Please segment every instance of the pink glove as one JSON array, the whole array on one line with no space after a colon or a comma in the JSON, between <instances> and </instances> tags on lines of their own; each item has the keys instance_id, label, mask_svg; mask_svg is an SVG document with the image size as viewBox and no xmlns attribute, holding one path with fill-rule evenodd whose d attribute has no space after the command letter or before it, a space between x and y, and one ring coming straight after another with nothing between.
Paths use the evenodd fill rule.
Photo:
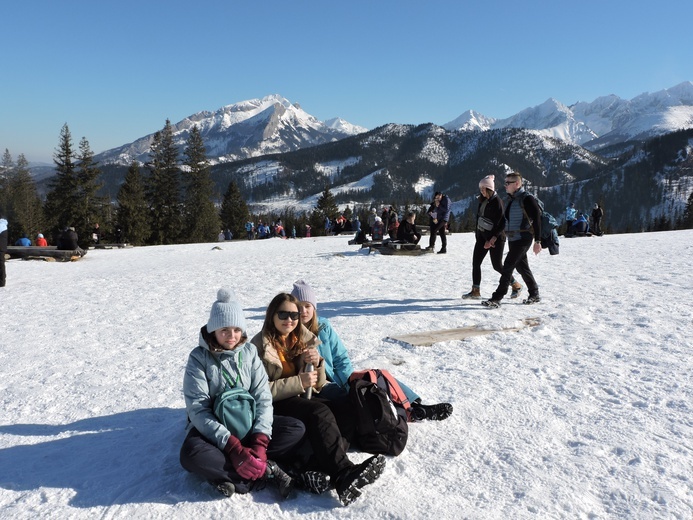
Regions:
<instances>
[{"instance_id":1,"label":"pink glove","mask_svg":"<svg viewBox=\"0 0 693 520\"><path fill-rule=\"evenodd\" d=\"M238 439L234 436L230 436L223 451L230 461L235 471L242 479L255 480L263 476L266 470L266 462L260 460L251 454L250 449L244 447Z\"/></svg>"},{"instance_id":2,"label":"pink glove","mask_svg":"<svg viewBox=\"0 0 693 520\"><path fill-rule=\"evenodd\" d=\"M251 480L257 480L265 475L267 468L267 463L256 458L257 457L250 456L247 461L236 468L236 472L244 479Z\"/></svg>"},{"instance_id":3,"label":"pink glove","mask_svg":"<svg viewBox=\"0 0 693 520\"><path fill-rule=\"evenodd\" d=\"M263 433L255 433L250 436L250 439L248 443L251 454L258 459L264 462L268 461L267 460L266 450L270 441L269 437Z\"/></svg>"}]
</instances>

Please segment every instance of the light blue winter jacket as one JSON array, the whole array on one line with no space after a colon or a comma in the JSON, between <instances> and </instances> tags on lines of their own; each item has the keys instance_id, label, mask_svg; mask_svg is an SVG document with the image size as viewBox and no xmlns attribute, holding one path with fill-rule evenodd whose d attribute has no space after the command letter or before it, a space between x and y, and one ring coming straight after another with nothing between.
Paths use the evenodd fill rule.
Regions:
<instances>
[{"instance_id":1,"label":"light blue winter jacket","mask_svg":"<svg viewBox=\"0 0 693 520\"><path fill-rule=\"evenodd\" d=\"M349 377L353 371L352 365L345 347L337 333L335 332L327 318L319 317L318 320L319 326L318 337L321 343L318 347L319 353L324 358L325 371L328 381L335 382L341 387L347 387Z\"/></svg>"},{"instance_id":2,"label":"light blue winter jacket","mask_svg":"<svg viewBox=\"0 0 693 520\"><path fill-rule=\"evenodd\" d=\"M213 411L214 398L224 390L226 381L214 357L218 359L234 382L238 376L238 385L246 389L254 397L256 404L256 416L254 425L250 433L263 433L271 438L273 417L272 398L265 369L254 345L247 341L233 350L212 353L200 330L199 346L190 352L184 376L183 389L187 413L189 420L188 431L194 426L202 435L214 443L222 450L225 446L231 433L218 421Z\"/></svg>"}]
</instances>

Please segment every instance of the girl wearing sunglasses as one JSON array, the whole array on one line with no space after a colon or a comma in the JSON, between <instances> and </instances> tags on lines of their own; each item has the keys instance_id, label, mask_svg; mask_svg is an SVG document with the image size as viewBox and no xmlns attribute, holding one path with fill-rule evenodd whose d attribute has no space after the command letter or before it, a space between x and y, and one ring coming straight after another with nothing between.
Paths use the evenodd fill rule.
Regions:
<instances>
[{"instance_id":1,"label":"girl wearing sunglasses","mask_svg":"<svg viewBox=\"0 0 693 520\"><path fill-rule=\"evenodd\" d=\"M305 457L297 455L296 464L300 473L297 477L298 484L315 493L321 493L331 488L335 489L342 504L348 505L361 495L363 487L375 481L381 474L385 465L385 458L381 455L371 457L358 465L349 460L346 451L348 444L342 436L350 437L348 415L344 410L344 405L319 398L319 393L326 382L324 361L317 350L320 340L300 323L299 300L289 294L280 292L270 303L267 309L263 329L250 341L256 346L268 376L275 415L299 418L306 425L306 445L298 453L306 453ZM309 363L314 367L313 371L306 370ZM314 391L316 395L306 399Z\"/></svg>"}]
</instances>

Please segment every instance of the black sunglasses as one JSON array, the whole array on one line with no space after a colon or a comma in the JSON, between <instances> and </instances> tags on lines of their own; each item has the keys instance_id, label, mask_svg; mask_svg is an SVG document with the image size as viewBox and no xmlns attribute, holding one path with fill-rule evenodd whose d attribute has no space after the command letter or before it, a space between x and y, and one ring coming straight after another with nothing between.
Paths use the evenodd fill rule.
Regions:
<instances>
[{"instance_id":1,"label":"black sunglasses","mask_svg":"<svg viewBox=\"0 0 693 520\"><path fill-rule=\"evenodd\" d=\"M298 320L300 316L300 312L282 311L277 311L276 314L280 320L285 320L290 319L294 321Z\"/></svg>"}]
</instances>

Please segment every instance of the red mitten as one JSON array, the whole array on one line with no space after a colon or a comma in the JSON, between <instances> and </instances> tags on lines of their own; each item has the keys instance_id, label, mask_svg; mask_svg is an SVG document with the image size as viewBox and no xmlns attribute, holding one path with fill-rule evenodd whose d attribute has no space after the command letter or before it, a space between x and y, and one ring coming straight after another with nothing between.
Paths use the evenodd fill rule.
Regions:
<instances>
[{"instance_id":1,"label":"red mitten","mask_svg":"<svg viewBox=\"0 0 693 520\"><path fill-rule=\"evenodd\" d=\"M266 463L253 456L249 448L245 448L235 436L230 436L223 451L229 459L236 473L242 478L252 480L259 478L264 475L266 468Z\"/></svg>"},{"instance_id":2,"label":"red mitten","mask_svg":"<svg viewBox=\"0 0 693 520\"><path fill-rule=\"evenodd\" d=\"M260 460L266 463L267 459L266 451L270 441L269 437L263 433L255 433L251 435L248 443L251 454Z\"/></svg>"}]
</instances>

